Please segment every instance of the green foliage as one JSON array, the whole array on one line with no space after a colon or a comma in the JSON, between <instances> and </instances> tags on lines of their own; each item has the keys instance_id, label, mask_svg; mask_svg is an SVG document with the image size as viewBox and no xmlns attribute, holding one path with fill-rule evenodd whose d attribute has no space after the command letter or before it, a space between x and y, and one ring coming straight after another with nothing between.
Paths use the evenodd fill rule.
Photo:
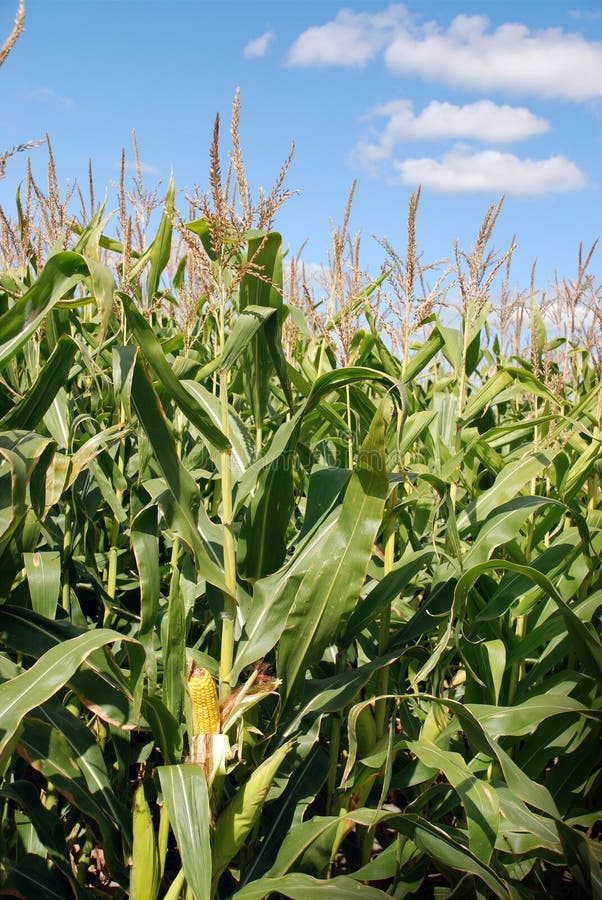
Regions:
<instances>
[{"instance_id":1,"label":"green foliage","mask_svg":"<svg viewBox=\"0 0 602 900\"><path fill-rule=\"evenodd\" d=\"M465 305L454 326L430 312L401 355L378 328L378 294L394 271L346 295L320 326L284 286L282 241L263 211L255 224L228 212L214 163L212 188L217 208L185 227L187 255L180 255L174 239L174 185L170 183L156 236L137 252L107 234L102 207L65 243L0 270L0 866L7 891L35 895L228 898L434 896L483 897L602 896L595 836L599 782L602 573L601 399L599 373L582 347L559 340L554 358L542 311L529 304L533 352L508 359L488 331L489 303L473 282L464 281ZM192 663L219 678L221 734L197 735L185 681ZM185 289L195 252L205 275L187 315Z\"/></svg>"}]
</instances>

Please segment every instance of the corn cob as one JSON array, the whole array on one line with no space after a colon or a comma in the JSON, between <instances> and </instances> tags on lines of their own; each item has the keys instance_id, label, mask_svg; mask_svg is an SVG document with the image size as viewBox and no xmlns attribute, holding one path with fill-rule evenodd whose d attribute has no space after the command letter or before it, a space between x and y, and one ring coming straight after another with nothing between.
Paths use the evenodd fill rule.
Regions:
<instances>
[{"instance_id":1,"label":"corn cob","mask_svg":"<svg viewBox=\"0 0 602 900\"><path fill-rule=\"evenodd\" d=\"M220 715L216 688L213 679L208 671L193 663L188 676L187 685L192 704L194 734L217 734L220 730Z\"/></svg>"}]
</instances>

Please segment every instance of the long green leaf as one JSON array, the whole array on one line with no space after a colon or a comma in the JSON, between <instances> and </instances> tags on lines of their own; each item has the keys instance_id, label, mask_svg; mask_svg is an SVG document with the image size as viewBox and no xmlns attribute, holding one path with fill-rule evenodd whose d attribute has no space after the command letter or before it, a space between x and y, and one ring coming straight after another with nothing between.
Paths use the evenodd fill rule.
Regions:
<instances>
[{"instance_id":1,"label":"long green leaf","mask_svg":"<svg viewBox=\"0 0 602 900\"><path fill-rule=\"evenodd\" d=\"M262 328L267 327L267 323L275 314L275 309L252 305L242 310L233 325L227 337L221 354L201 369L198 374L199 380L206 378L218 370L229 371L257 334Z\"/></svg>"},{"instance_id":2,"label":"long green leaf","mask_svg":"<svg viewBox=\"0 0 602 900\"><path fill-rule=\"evenodd\" d=\"M157 771L159 776L163 798L168 810L170 823L176 839L186 879L197 900L204 900L211 897L211 857L210 834L211 817L206 779L203 770L200 766L188 764L158 767Z\"/></svg>"},{"instance_id":3,"label":"long green leaf","mask_svg":"<svg viewBox=\"0 0 602 900\"><path fill-rule=\"evenodd\" d=\"M0 707L3 711L0 726L0 758L4 755L11 741L18 731L22 719L29 711L42 704L66 684L81 664L93 651L117 640L123 640L124 635L109 629L97 629L66 641L47 651L30 669L0 686Z\"/></svg>"},{"instance_id":4,"label":"long green leaf","mask_svg":"<svg viewBox=\"0 0 602 900\"><path fill-rule=\"evenodd\" d=\"M169 183L166 197L164 210L157 233L152 244L150 256L150 266L146 280L147 303L150 308L155 301L155 295L158 289L161 276L169 261L171 249L175 192L173 177L171 177Z\"/></svg>"},{"instance_id":5,"label":"long green leaf","mask_svg":"<svg viewBox=\"0 0 602 900\"><path fill-rule=\"evenodd\" d=\"M602 646L599 641L584 625L565 601L549 578L544 574L533 567L515 563L509 560L492 559L475 566L463 574L456 588L455 599L459 604L463 604L471 588L480 575L492 570L498 569L507 570L526 576L545 591L557 606L567 629L579 652L582 662L596 679L602 679Z\"/></svg>"},{"instance_id":6,"label":"long green leaf","mask_svg":"<svg viewBox=\"0 0 602 900\"><path fill-rule=\"evenodd\" d=\"M23 553L24 561L33 609L41 615L47 618L54 618L61 585L61 561L60 554L56 551L40 551L35 553Z\"/></svg>"},{"instance_id":7,"label":"long green leaf","mask_svg":"<svg viewBox=\"0 0 602 900\"><path fill-rule=\"evenodd\" d=\"M154 370L162 385L183 412L210 444L220 451L229 450L230 444L222 432L214 423L206 411L186 389L181 382L174 374L164 354L159 341L150 325L136 308L132 300L121 291L119 296L123 305L127 320L145 357Z\"/></svg>"},{"instance_id":8,"label":"long green leaf","mask_svg":"<svg viewBox=\"0 0 602 900\"><path fill-rule=\"evenodd\" d=\"M293 399L289 380L288 369L281 342L283 315L283 304L282 237L276 231L248 239L245 262L247 269L241 280L239 295L239 303L241 311L253 306L277 311L267 322L263 331L257 333L246 354L243 376L246 392L255 422L261 427L264 423L270 389L270 374L275 369L291 411L293 406Z\"/></svg>"},{"instance_id":9,"label":"long green leaf","mask_svg":"<svg viewBox=\"0 0 602 900\"><path fill-rule=\"evenodd\" d=\"M313 559L305 577L296 590L278 647L278 670L285 683L286 696L291 695L306 668L320 659L325 648L335 637L357 602L381 522L388 489L384 452L385 421L382 414L378 413L364 444L352 477L346 490L340 514L335 527L323 542L318 555Z\"/></svg>"},{"instance_id":10,"label":"long green leaf","mask_svg":"<svg viewBox=\"0 0 602 900\"><path fill-rule=\"evenodd\" d=\"M62 335L48 360L39 373L34 383L26 394L0 421L0 428L7 430L18 428L22 430L27 430L36 428L50 407L60 388L65 385L78 346L68 335Z\"/></svg>"},{"instance_id":11,"label":"long green leaf","mask_svg":"<svg viewBox=\"0 0 602 900\"><path fill-rule=\"evenodd\" d=\"M505 466L496 479L492 487L482 493L459 514L457 520L457 528L461 536L470 530L475 531L491 514L495 510L503 504L515 498L528 482L537 477L548 467L551 461L551 456L543 452L536 452L512 462Z\"/></svg>"},{"instance_id":12,"label":"long green leaf","mask_svg":"<svg viewBox=\"0 0 602 900\"><path fill-rule=\"evenodd\" d=\"M39 719L34 716L24 718L21 734L18 740L18 751L34 769L38 771L89 820L95 824L96 835L101 835L104 853L115 877L122 881L124 873L120 858L122 854L119 848L121 834L108 812L102 795L93 795L64 735L51 726L49 722ZM127 831L124 836L128 844Z\"/></svg>"},{"instance_id":13,"label":"long green leaf","mask_svg":"<svg viewBox=\"0 0 602 900\"><path fill-rule=\"evenodd\" d=\"M138 723L130 687L125 677L109 659L104 651L94 651L72 675L68 680L70 686L85 705L103 720L122 728L134 728ZM47 619L31 611L6 604L0 604L0 638L16 651L38 659L53 647L60 648L66 641L80 636L83 632L64 620L59 621Z\"/></svg>"},{"instance_id":14,"label":"long green leaf","mask_svg":"<svg viewBox=\"0 0 602 900\"><path fill-rule=\"evenodd\" d=\"M390 895L376 888L359 883L347 876L338 876L327 881L321 880L311 876L298 873L292 873L287 875L274 878L266 877L246 885L235 895L242 900L262 900L274 893L281 894L294 900L311 900L316 895L342 900L383 900Z\"/></svg>"},{"instance_id":15,"label":"long green leaf","mask_svg":"<svg viewBox=\"0 0 602 900\"><path fill-rule=\"evenodd\" d=\"M31 288L6 312L0 316L0 368L4 367L21 349L38 327L46 315L63 296L89 274L89 266L85 259L79 254L69 251L56 254L49 259Z\"/></svg>"},{"instance_id":16,"label":"long green leaf","mask_svg":"<svg viewBox=\"0 0 602 900\"><path fill-rule=\"evenodd\" d=\"M179 460L173 433L142 361L138 359L136 363L132 383L132 399L136 413L147 434L152 448L173 498L174 512L182 529L182 536L194 553L204 578L221 590L225 590L223 574L214 552L208 544L204 541L198 526L199 515L206 517L206 513L201 508L200 491L189 473Z\"/></svg>"},{"instance_id":17,"label":"long green leaf","mask_svg":"<svg viewBox=\"0 0 602 900\"><path fill-rule=\"evenodd\" d=\"M494 788L476 777L470 770L460 754L442 750L433 744L422 741L410 741L407 746L426 766L437 771L441 771L460 796L467 817L470 848L477 858L486 864L490 862L495 844L500 822L499 802Z\"/></svg>"}]
</instances>

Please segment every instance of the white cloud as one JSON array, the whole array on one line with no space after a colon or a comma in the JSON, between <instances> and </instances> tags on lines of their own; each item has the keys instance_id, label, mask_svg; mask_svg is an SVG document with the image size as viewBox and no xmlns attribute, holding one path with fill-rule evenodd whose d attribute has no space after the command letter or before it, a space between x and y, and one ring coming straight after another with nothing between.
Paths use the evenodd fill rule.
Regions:
<instances>
[{"instance_id":1,"label":"white cloud","mask_svg":"<svg viewBox=\"0 0 602 900\"><path fill-rule=\"evenodd\" d=\"M389 68L394 72L482 92L498 90L578 101L602 97L602 42L589 41L579 34L566 32L560 28L535 30L518 23L505 23L494 29L487 17L482 15L457 15L446 29L433 22L418 25L403 5L395 4L378 13L340 10L330 22L309 28L300 34L289 50L287 63L294 66L333 65L350 67L364 66L382 51Z\"/></svg>"},{"instance_id":2,"label":"white cloud","mask_svg":"<svg viewBox=\"0 0 602 900\"><path fill-rule=\"evenodd\" d=\"M515 155L494 150L472 152L463 146L446 153L440 160L427 157L394 162L393 167L400 182L412 186L420 184L425 188L441 193L501 193L521 196L534 196L575 191L585 187L586 179L582 171L571 161L560 155L542 159L519 158Z\"/></svg>"},{"instance_id":3,"label":"white cloud","mask_svg":"<svg viewBox=\"0 0 602 900\"><path fill-rule=\"evenodd\" d=\"M248 59L254 59L264 57L270 45L273 41L275 37L275 33L269 30L259 36L249 41L246 45L243 52L244 57Z\"/></svg>"},{"instance_id":4,"label":"white cloud","mask_svg":"<svg viewBox=\"0 0 602 900\"><path fill-rule=\"evenodd\" d=\"M521 24L506 23L491 31L487 17L458 15L446 30L430 24L416 32L401 28L386 48L385 57L390 69L400 74L415 74L424 78L484 92L498 89L549 97L580 101L602 96L602 43L585 40L581 35L566 33L559 28L534 31Z\"/></svg>"},{"instance_id":5,"label":"white cloud","mask_svg":"<svg viewBox=\"0 0 602 900\"><path fill-rule=\"evenodd\" d=\"M408 19L404 5L393 4L383 11L374 14L366 13L356 13L347 9L340 9L337 13L334 20L323 25L310 27L299 35L288 52L287 63L292 66L333 65L360 67L365 65L387 46L392 32L400 28Z\"/></svg>"},{"instance_id":6,"label":"white cloud","mask_svg":"<svg viewBox=\"0 0 602 900\"><path fill-rule=\"evenodd\" d=\"M447 102L431 101L419 114L415 114L410 100L401 99L377 106L369 118L384 117L388 120L377 140L371 143L361 143L356 150L357 158L370 166L376 162L390 157L396 145L404 141L430 141L448 139L473 139L488 143L510 143L549 131L549 125L546 120L536 116L526 108L495 104L491 101L484 100L462 106L458 106Z\"/></svg>"},{"instance_id":7,"label":"white cloud","mask_svg":"<svg viewBox=\"0 0 602 900\"><path fill-rule=\"evenodd\" d=\"M61 95L52 88L47 86L42 87L30 90L25 93L26 99L53 103L68 108L72 107L74 103L73 99L70 97Z\"/></svg>"}]
</instances>

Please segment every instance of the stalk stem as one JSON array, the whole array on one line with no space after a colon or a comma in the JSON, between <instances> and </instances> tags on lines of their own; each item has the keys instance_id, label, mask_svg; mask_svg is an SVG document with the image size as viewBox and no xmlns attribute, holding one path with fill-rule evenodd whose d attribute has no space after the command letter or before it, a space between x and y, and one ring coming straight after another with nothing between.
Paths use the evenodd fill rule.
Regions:
<instances>
[{"instance_id":1,"label":"stalk stem","mask_svg":"<svg viewBox=\"0 0 602 900\"><path fill-rule=\"evenodd\" d=\"M458 392L458 405L456 417L456 423L454 449L456 454L460 451L462 443L462 423L461 421L466 398L466 365L469 343L469 336L474 318L473 306L470 302L466 308L465 314L463 318L463 341L461 363L461 367L459 375ZM455 512L457 500L458 477L457 474L450 486L450 497L453 508Z\"/></svg>"},{"instance_id":2,"label":"stalk stem","mask_svg":"<svg viewBox=\"0 0 602 900\"><path fill-rule=\"evenodd\" d=\"M524 675L525 667L523 659L519 659L513 664L510 672L510 676L508 692L508 705L512 705L515 701L518 685ZM515 634L518 641L520 641L524 638L526 631L526 616L522 615L517 617L515 624Z\"/></svg>"},{"instance_id":3,"label":"stalk stem","mask_svg":"<svg viewBox=\"0 0 602 900\"><path fill-rule=\"evenodd\" d=\"M350 387L347 383L346 388L346 414L348 433L348 437L347 441L348 445L348 468L353 469L353 446L352 423L350 392Z\"/></svg>"},{"instance_id":4,"label":"stalk stem","mask_svg":"<svg viewBox=\"0 0 602 900\"><path fill-rule=\"evenodd\" d=\"M71 555L72 529L72 508L71 501L69 498L65 504L65 524L63 540L63 577L61 603L62 607L69 617L71 612L69 567Z\"/></svg>"},{"instance_id":5,"label":"stalk stem","mask_svg":"<svg viewBox=\"0 0 602 900\"><path fill-rule=\"evenodd\" d=\"M116 586L118 559L118 546L120 527L120 522L114 515L111 532L107 579L107 594L113 601L116 596ZM117 462L119 471L122 476L125 471L125 443L123 439L119 444L118 460ZM104 623L105 627L109 625L112 615L109 605L105 607ZM119 406L119 423L122 427L124 423L124 415L122 405L120 401ZM120 504L122 503L124 491L120 489L115 492Z\"/></svg>"},{"instance_id":6,"label":"stalk stem","mask_svg":"<svg viewBox=\"0 0 602 900\"><path fill-rule=\"evenodd\" d=\"M395 521L394 510L398 490L396 486L391 493L389 509L389 514L385 528L384 567L384 574L385 578L393 569L395 552ZM391 618L391 607L388 603L382 612L379 624L378 647L378 653L381 657L388 650ZM385 734L387 701L383 700L376 704L375 713L375 718L377 741ZM378 670L376 680L376 691L378 697L387 694L389 685L389 668L385 666Z\"/></svg>"},{"instance_id":7,"label":"stalk stem","mask_svg":"<svg viewBox=\"0 0 602 900\"><path fill-rule=\"evenodd\" d=\"M222 507L224 570L225 585L220 660L220 700L226 699L231 693L233 686L230 680L234 649L234 626L236 615L236 569L234 540L232 532L232 487L230 463L230 451L223 451L221 455ZM227 374L224 370L220 370L220 395L222 432L229 439L229 416Z\"/></svg>"},{"instance_id":8,"label":"stalk stem","mask_svg":"<svg viewBox=\"0 0 602 900\"><path fill-rule=\"evenodd\" d=\"M256 457L258 460L261 455L263 444L263 426L260 421L256 426L255 434L256 452Z\"/></svg>"}]
</instances>

